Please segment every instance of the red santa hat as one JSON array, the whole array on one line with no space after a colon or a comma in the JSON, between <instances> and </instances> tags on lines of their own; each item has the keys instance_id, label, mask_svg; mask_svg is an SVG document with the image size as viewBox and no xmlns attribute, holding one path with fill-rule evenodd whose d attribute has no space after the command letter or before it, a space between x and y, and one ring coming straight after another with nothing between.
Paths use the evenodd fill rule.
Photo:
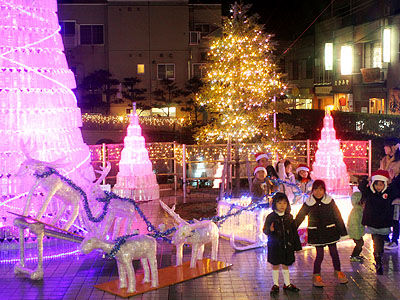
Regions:
<instances>
[{"instance_id":1,"label":"red santa hat","mask_svg":"<svg viewBox=\"0 0 400 300\"><path fill-rule=\"evenodd\" d=\"M262 152L258 152L260 153L255 154L255 158L257 162L261 159L264 158L268 159L267 160L271 157L266 153Z\"/></svg>"},{"instance_id":2,"label":"red santa hat","mask_svg":"<svg viewBox=\"0 0 400 300\"><path fill-rule=\"evenodd\" d=\"M378 170L373 173L372 172L371 181L373 182L377 180L385 182L388 182L390 177L389 172L385 170L379 169L381 170Z\"/></svg>"},{"instance_id":3,"label":"red santa hat","mask_svg":"<svg viewBox=\"0 0 400 300\"><path fill-rule=\"evenodd\" d=\"M310 172L310 168L306 165L305 164L301 164L297 167L296 172L297 173L299 173L301 171L305 171Z\"/></svg>"},{"instance_id":4,"label":"red santa hat","mask_svg":"<svg viewBox=\"0 0 400 300\"><path fill-rule=\"evenodd\" d=\"M375 192L373 187L373 183L376 181L383 181L385 186L382 192L386 190L387 188L388 182L390 178L389 172L385 170L380 169L372 173L371 179L371 183L370 187L373 192Z\"/></svg>"},{"instance_id":5,"label":"red santa hat","mask_svg":"<svg viewBox=\"0 0 400 300\"><path fill-rule=\"evenodd\" d=\"M256 168L255 166L254 173L255 176L257 172L262 171L265 173L266 176L267 174L266 168L265 168L261 166L257 166Z\"/></svg>"}]
</instances>

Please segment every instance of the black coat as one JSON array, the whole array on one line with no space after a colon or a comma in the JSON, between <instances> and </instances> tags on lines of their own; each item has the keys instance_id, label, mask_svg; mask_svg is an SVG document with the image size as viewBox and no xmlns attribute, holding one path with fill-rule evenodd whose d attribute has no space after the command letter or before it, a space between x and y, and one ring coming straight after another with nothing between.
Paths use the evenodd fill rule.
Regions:
<instances>
[{"instance_id":1,"label":"black coat","mask_svg":"<svg viewBox=\"0 0 400 300\"><path fill-rule=\"evenodd\" d=\"M374 189L367 185L367 181L360 182L359 189L362 194L362 200L365 204L363 212L362 225L371 227L379 229L380 228L388 228L393 226L393 207L392 202L395 198L399 197L397 190L396 181L394 181L387 189L382 192L378 192L374 190Z\"/></svg>"},{"instance_id":2,"label":"black coat","mask_svg":"<svg viewBox=\"0 0 400 300\"><path fill-rule=\"evenodd\" d=\"M347 235L347 231L339 210L334 201L329 195L325 194L322 200L317 201L312 195L306 201L298 213L295 220L296 228L300 226L300 225L308 214L308 226L307 230L308 236L308 243L315 246L320 246L335 243L343 236Z\"/></svg>"},{"instance_id":3,"label":"black coat","mask_svg":"<svg viewBox=\"0 0 400 300\"><path fill-rule=\"evenodd\" d=\"M265 222L263 231L268 237L268 262L274 265L278 265L282 264L286 265L290 265L294 263L295 259L294 251L298 251L302 249L300 241L294 221L292 216L290 213L286 213L282 216L280 216L276 213L272 211L267 217ZM270 231L270 227L273 222L274 224L274 231Z\"/></svg>"}]
</instances>

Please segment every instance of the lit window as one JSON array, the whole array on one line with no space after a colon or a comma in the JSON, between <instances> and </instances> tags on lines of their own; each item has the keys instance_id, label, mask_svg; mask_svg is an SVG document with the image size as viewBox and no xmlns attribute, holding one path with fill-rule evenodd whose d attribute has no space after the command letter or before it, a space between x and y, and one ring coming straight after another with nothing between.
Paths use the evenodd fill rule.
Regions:
<instances>
[{"instance_id":1,"label":"lit window","mask_svg":"<svg viewBox=\"0 0 400 300\"><path fill-rule=\"evenodd\" d=\"M376 68L382 68L382 50L380 44L374 44L373 53L373 67Z\"/></svg>"},{"instance_id":2,"label":"lit window","mask_svg":"<svg viewBox=\"0 0 400 300\"><path fill-rule=\"evenodd\" d=\"M333 70L333 43L325 43L325 70Z\"/></svg>"},{"instance_id":3,"label":"lit window","mask_svg":"<svg viewBox=\"0 0 400 300\"><path fill-rule=\"evenodd\" d=\"M353 64L353 51L352 46L346 45L341 47L341 74L344 75L350 75L352 74Z\"/></svg>"},{"instance_id":4,"label":"lit window","mask_svg":"<svg viewBox=\"0 0 400 300\"><path fill-rule=\"evenodd\" d=\"M383 61L386 62L390 62L391 50L391 32L390 28L385 28L383 32Z\"/></svg>"},{"instance_id":5,"label":"lit window","mask_svg":"<svg viewBox=\"0 0 400 300\"><path fill-rule=\"evenodd\" d=\"M144 74L145 72L145 65L143 64L137 64L137 74Z\"/></svg>"},{"instance_id":6,"label":"lit window","mask_svg":"<svg viewBox=\"0 0 400 300\"><path fill-rule=\"evenodd\" d=\"M157 76L158 80L168 79L173 80L175 79L175 64L158 64L157 67Z\"/></svg>"}]
</instances>

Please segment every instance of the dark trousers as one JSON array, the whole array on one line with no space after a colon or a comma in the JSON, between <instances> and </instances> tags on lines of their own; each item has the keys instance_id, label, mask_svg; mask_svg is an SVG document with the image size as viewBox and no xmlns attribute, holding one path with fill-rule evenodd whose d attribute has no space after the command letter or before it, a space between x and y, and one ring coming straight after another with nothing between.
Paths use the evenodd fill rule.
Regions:
<instances>
[{"instance_id":1,"label":"dark trousers","mask_svg":"<svg viewBox=\"0 0 400 300\"><path fill-rule=\"evenodd\" d=\"M385 236L383 235L376 234L372 234L372 237L374 249L374 255L375 257L380 256L383 254L384 250L384 244Z\"/></svg>"},{"instance_id":2,"label":"dark trousers","mask_svg":"<svg viewBox=\"0 0 400 300\"><path fill-rule=\"evenodd\" d=\"M340 271L341 269L339 255L337 249L336 243L328 245L330 254L334 268L335 271ZM314 269L313 273L316 274L320 274L321 270L321 266L324 256L324 246L316 246L316 253L317 251L316 258L314 264Z\"/></svg>"},{"instance_id":3,"label":"dark trousers","mask_svg":"<svg viewBox=\"0 0 400 300\"><path fill-rule=\"evenodd\" d=\"M399 234L399 220L393 220L393 230L392 237L391 241L396 243L397 244L398 244Z\"/></svg>"},{"instance_id":4,"label":"dark trousers","mask_svg":"<svg viewBox=\"0 0 400 300\"><path fill-rule=\"evenodd\" d=\"M356 244L351 255L353 257L359 256L362 251L362 248L364 244L364 241L362 237L360 238L362 239L353 239L354 243Z\"/></svg>"}]
</instances>

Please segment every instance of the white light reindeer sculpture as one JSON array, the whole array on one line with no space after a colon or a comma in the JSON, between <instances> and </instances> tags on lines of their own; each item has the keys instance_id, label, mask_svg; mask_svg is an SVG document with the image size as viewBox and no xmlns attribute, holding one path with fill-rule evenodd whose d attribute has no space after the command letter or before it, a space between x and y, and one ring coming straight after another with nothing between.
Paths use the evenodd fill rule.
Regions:
<instances>
[{"instance_id":1,"label":"white light reindeer sculpture","mask_svg":"<svg viewBox=\"0 0 400 300\"><path fill-rule=\"evenodd\" d=\"M176 265L182 265L183 251L183 244L192 244L192 250L190 268L196 268L196 260L201 260L203 257L204 245L211 242L212 246L211 260L217 261L219 238L219 230L217 226L214 222L208 220L204 221L199 221L195 220L195 224L191 224L181 218L175 211L175 205L171 210L165 203L160 200L160 204L165 211L172 216L179 225L179 226L172 239L172 241L176 246Z\"/></svg>"},{"instance_id":2,"label":"white light reindeer sculpture","mask_svg":"<svg viewBox=\"0 0 400 300\"><path fill-rule=\"evenodd\" d=\"M151 271L151 287L158 287L158 275L156 253L157 243L154 238L146 235L138 235L128 239L120 248L115 256L117 263L119 278L119 288L127 288L127 293L132 293L136 291L136 282L134 269L132 264L132 260L140 259L144 270L144 277L143 282L145 283L150 282L150 273ZM103 241L95 237L87 236L81 244L81 251L86 254L90 253L93 249L100 249L109 254L115 245L112 243ZM149 264L150 265L150 272L149 270Z\"/></svg>"},{"instance_id":3,"label":"white light reindeer sculpture","mask_svg":"<svg viewBox=\"0 0 400 300\"><path fill-rule=\"evenodd\" d=\"M34 191L40 186L47 191L47 194L45 200L35 218L39 220L45 212L51 200L54 196L62 201L62 208L57 213L56 217L52 220L52 224L56 224L64 213L68 205L72 207L72 212L70 217L63 229L68 230L75 221L79 213L79 203L81 200L81 196L79 192L74 189L61 179L61 178L54 174L49 174L48 176L40 177L36 177L36 181L29 191L23 213L24 217L28 215L30 210L31 202ZM40 175L45 174L51 169L55 169L61 166L60 165L59 161L53 162L46 162L37 160L32 158L26 153L25 154L27 158L21 165L17 173L17 176L22 176L27 174L32 175Z\"/></svg>"}]
</instances>

